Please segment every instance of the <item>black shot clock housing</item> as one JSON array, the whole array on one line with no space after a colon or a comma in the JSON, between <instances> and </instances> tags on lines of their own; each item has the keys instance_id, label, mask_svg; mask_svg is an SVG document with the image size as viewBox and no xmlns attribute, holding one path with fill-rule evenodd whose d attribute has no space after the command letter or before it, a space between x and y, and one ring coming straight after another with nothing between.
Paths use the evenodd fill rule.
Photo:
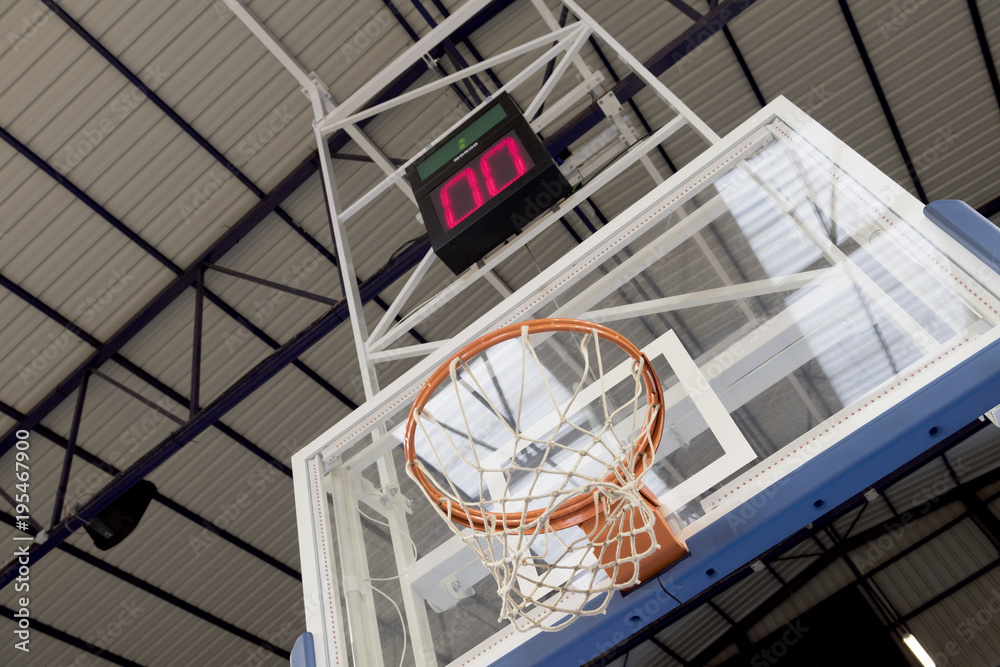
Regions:
<instances>
[{"instance_id":1,"label":"black shot clock housing","mask_svg":"<svg viewBox=\"0 0 1000 667\"><path fill-rule=\"evenodd\" d=\"M406 175L412 187L435 253L456 275L464 271L571 192L571 187L514 101L506 92L496 96L464 124L445 137L434 149L407 168Z\"/></svg>"}]
</instances>

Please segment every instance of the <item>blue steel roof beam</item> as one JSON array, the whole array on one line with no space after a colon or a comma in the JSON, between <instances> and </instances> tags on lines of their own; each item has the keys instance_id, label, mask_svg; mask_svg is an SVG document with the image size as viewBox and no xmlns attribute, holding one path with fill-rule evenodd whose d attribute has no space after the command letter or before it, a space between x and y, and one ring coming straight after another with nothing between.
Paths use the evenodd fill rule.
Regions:
<instances>
[{"instance_id":1,"label":"blue steel roof beam","mask_svg":"<svg viewBox=\"0 0 1000 667\"><path fill-rule=\"evenodd\" d=\"M656 76L661 75L721 29L753 4L756 0L724 0L713 7L691 26L642 64ZM545 144L551 154L557 154L582 137L606 117L595 102L579 113L546 139ZM645 87L645 83L634 73L630 73L618 82L612 89L621 104L631 99L637 92Z\"/></svg>"},{"instance_id":2,"label":"blue steel roof beam","mask_svg":"<svg viewBox=\"0 0 1000 667\"><path fill-rule=\"evenodd\" d=\"M461 43L464 44L471 54L477 61L482 62L483 58L474 45L469 37L464 37L457 40ZM450 17L450 13L440 0L431 0L434 5L444 18ZM498 90L503 85L492 69L487 67L486 72ZM484 94L490 94L484 90Z\"/></svg>"},{"instance_id":3,"label":"blue steel roof beam","mask_svg":"<svg viewBox=\"0 0 1000 667\"><path fill-rule=\"evenodd\" d=\"M207 152L248 189L261 200L267 194L259 187L161 98L138 76L125 65L53 0L42 0L52 11L91 47L95 50L161 110L203 149ZM300 234L304 232L288 213L279 206L274 209L275 214ZM375 301L384 311L389 306L380 298ZM388 158L393 164L402 165L405 161L398 158ZM334 256L326 257L339 269L338 262ZM357 159L361 156L348 155L344 159ZM371 158L364 157L365 161L371 161ZM418 338L418 342L427 342ZM338 396L338 400L342 400L342 396Z\"/></svg>"},{"instance_id":4,"label":"blue steel roof beam","mask_svg":"<svg viewBox=\"0 0 1000 667\"><path fill-rule=\"evenodd\" d=\"M838 0L841 11L863 63L873 89L877 97L893 137L906 167L919 199L925 204L929 201L909 152L903 140L902 135L862 38L859 31L847 0Z\"/></svg>"},{"instance_id":5,"label":"blue steel roof beam","mask_svg":"<svg viewBox=\"0 0 1000 667\"><path fill-rule=\"evenodd\" d=\"M736 58L739 65L759 104L763 108L766 104L766 100L742 53L728 27L723 27L722 31L728 43Z\"/></svg>"},{"instance_id":6,"label":"blue steel roof beam","mask_svg":"<svg viewBox=\"0 0 1000 667\"><path fill-rule=\"evenodd\" d=\"M444 48L456 69L456 70L468 67L468 64L462 56L456 49L454 41L449 37L441 42ZM486 98L491 94L476 74L473 75L464 81L466 85L474 104L477 105L481 103L481 99L473 86L473 82ZM411 0L411 2L431 29L436 27L437 23L425 7L420 0Z\"/></svg>"},{"instance_id":7,"label":"blue steel roof beam","mask_svg":"<svg viewBox=\"0 0 1000 667\"><path fill-rule=\"evenodd\" d=\"M15 443L14 432L17 428L33 428L79 385L85 368L99 365L114 355L159 313L168 307L195 279L197 267L206 262L217 262L281 203L320 169L315 150L277 184L272 191L255 205L218 240L114 334L109 340L25 415L24 421L8 432L0 442L0 456ZM416 82L428 68L425 62L419 61L409 68L375 97L371 104L378 104L399 95ZM510 5L513 0L494 0L459 28L453 35L463 38L481 27ZM343 131L333 134L328 143L331 152L335 154L347 145L349 138ZM362 128L368 121L363 121L357 125Z\"/></svg>"},{"instance_id":8,"label":"blue steel roof beam","mask_svg":"<svg viewBox=\"0 0 1000 667\"><path fill-rule=\"evenodd\" d=\"M421 38L397 9L391 0L382 0L384 4L396 20L399 25L404 29L415 44ZM453 83L449 86L455 92L466 107L471 110L474 106L457 85ZM433 54L428 54L432 59L433 65L439 76L444 76L442 68L437 64ZM442 44L438 49L445 48Z\"/></svg>"},{"instance_id":9,"label":"blue steel roof beam","mask_svg":"<svg viewBox=\"0 0 1000 667\"><path fill-rule=\"evenodd\" d=\"M180 267L123 222L94 200L70 180L66 178L24 144L11 135L8 131L0 126L0 138L56 181L112 226L170 270L178 275L185 273ZM234 308L213 292L205 288L204 296L247 329L256 337L275 349L279 345ZM297 360L294 365L320 384L328 392L350 409L354 409L358 406L342 392L301 361ZM193 282L197 282L198 270L194 275ZM0 455L4 451L0 448Z\"/></svg>"},{"instance_id":10,"label":"blue steel roof beam","mask_svg":"<svg viewBox=\"0 0 1000 667\"><path fill-rule=\"evenodd\" d=\"M977 0L967 0L974 27L983 57L994 95L999 107L1000 105L1000 80L998 76L996 67L978 6Z\"/></svg>"},{"instance_id":11,"label":"blue steel roof beam","mask_svg":"<svg viewBox=\"0 0 1000 667\"><path fill-rule=\"evenodd\" d=\"M301 575L298 571L225 530L219 528L208 520L158 491L153 498L162 505L214 534L254 557L281 571L294 579L301 581ZM74 451L75 455L111 476L117 476L121 470L79 446ZM67 446L67 439L44 426L39 425L35 430L39 435L64 448ZM0 411L17 420L24 416L11 406L0 401Z\"/></svg>"},{"instance_id":12,"label":"blue steel roof beam","mask_svg":"<svg viewBox=\"0 0 1000 667\"><path fill-rule=\"evenodd\" d=\"M102 347L103 343L54 309L29 292L0 273L0 286L10 291L71 333L96 350ZM188 405L190 399L174 389L117 352L110 359L126 370L181 405ZM219 420L214 426L230 438L288 476L292 475L290 468L231 427ZM17 419L24 417L19 413Z\"/></svg>"},{"instance_id":13,"label":"blue steel roof beam","mask_svg":"<svg viewBox=\"0 0 1000 667\"><path fill-rule=\"evenodd\" d=\"M55 526L61 518L62 509L70 473L72 466L73 455L78 441L79 427L81 423L90 374L85 374L79 388L73 415L70 433L65 451L50 525Z\"/></svg>"},{"instance_id":14,"label":"blue steel roof beam","mask_svg":"<svg viewBox=\"0 0 1000 667\"><path fill-rule=\"evenodd\" d=\"M164 601L250 643L260 647L286 660L290 657L290 653L273 645L265 640L206 611L156 586L137 576L119 568L71 544L64 543L59 546L60 550L114 577ZM15 528L15 518L0 510L0 522ZM27 533L35 536L38 531L35 527Z\"/></svg>"},{"instance_id":15,"label":"blue steel roof beam","mask_svg":"<svg viewBox=\"0 0 1000 667\"><path fill-rule=\"evenodd\" d=\"M203 149L207 152L248 189L261 199L267 194L258 186L161 98L138 76L127 67L98 40L77 22L54 0L42 0L53 12L61 20L126 78ZM278 206L273 211L287 223L294 224L290 215ZM404 164L402 159L389 159L396 164ZM351 156L345 159L352 159L360 156Z\"/></svg>"},{"instance_id":16,"label":"blue steel roof beam","mask_svg":"<svg viewBox=\"0 0 1000 667\"><path fill-rule=\"evenodd\" d=\"M107 507L125 492L153 471L243 400L259 389L288 365L338 326L347 317L348 305L343 301L338 307L331 309L275 352L256 365L186 423L113 479L73 516L65 518L51 530L45 542L32 544L29 553L33 564L66 540L68 536ZM386 267L363 285L361 291L362 303L366 303L416 265L430 248L429 240L421 243L415 243L395 257ZM16 558L5 566L0 574L0 588L6 587L17 575L18 563Z\"/></svg>"},{"instance_id":17,"label":"blue steel roof beam","mask_svg":"<svg viewBox=\"0 0 1000 667\"><path fill-rule=\"evenodd\" d=\"M669 3L693 20L696 21L701 20L702 14L697 11L683 0L667 0Z\"/></svg>"},{"instance_id":18,"label":"blue steel roof beam","mask_svg":"<svg viewBox=\"0 0 1000 667\"><path fill-rule=\"evenodd\" d=\"M94 645L40 621L37 617L32 617L29 627L69 645L92 654L104 660L123 667L144 667L143 665L127 659L106 649ZM0 604L0 615L16 622L15 612L7 607Z\"/></svg>"}]
</instances>

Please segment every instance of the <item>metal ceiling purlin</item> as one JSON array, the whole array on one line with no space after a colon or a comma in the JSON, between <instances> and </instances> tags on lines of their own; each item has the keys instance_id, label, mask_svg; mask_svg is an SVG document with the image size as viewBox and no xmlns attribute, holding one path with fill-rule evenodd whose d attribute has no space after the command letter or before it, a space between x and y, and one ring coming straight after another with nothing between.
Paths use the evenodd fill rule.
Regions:
<instances>
[{"instance_id":1,"label":"metal ceiling purlin","mask_svg":"<svg viewBox=\"0 0 1000 667\"><path fill-rule=\"evenodd\" d=\"M789 581L784 581L774 573L783 587L760 603L752 613L739 621L739 626L718 637L693 660L691 664L701 664L714 657L734 641L734 635L754 625L840 557L836 551L826 550L815 556L815 561ZM609 651L595 658L589 665L605 664L627 652L665 628L698 609L700 604L731 588L751 574L751 567L747 566L703 594L672 610L656 621ZM911 516L910 522L918 520L954 502L960 501L963 494L985 488L1000 481L1000 469L995 469L985 475L952 488L924 505L918 516ZM867 502L862 494L855 501L829 513L812 528L795 535L762 556L760 560L770 570L769 564L781 560L781 555L794 546ZM893 521L886 521L853 535L845 535L843 545L848 553L898 529L900 517ZM971 516L973 510L965 510L928 535L910 544L890 560L900 560L946 530ZM936 456L942 456L950 447L961 443L966 436L978 429L979 425L973 430L965 429L949 440L949 446L942 449L935 448ZM894 474L891 482L874 486L882 492L901 477ZM870 577L877 572L877 568L867 571L863 576ZM999 491L985 502L989 502L1000 495ZM880 497L887 500L883 492Z\"/></svg>"},{"instance_id":2,"label":"metal ceiling purlin","mask_svg":"<svg viewBox=\"0 0 1000 667\"><path fill-rule=\"evenodd\" d=\"M46 416L79 386L84 370L116 356L118 351L194 282L197 268L202 264L217 262L233 247L318 170L317 152L308 156L257 204L233 225L230 229L103 344L97 347L97 351L85 361L23 417L21 421L0 440L0 455L8 451L15 441L14 434L17 429L31 429L37 427ZM394 97L417 81L427 68L426 63L419 61L408 68L385 88L372 104ZM480 27L509 5L513 0L494 0L462 24L455 35L466 36ZM331 137L328 145L333 156L350 141L345 133L339 132ZM383 270L399 271L401 276L420 261L418 256L408 267L392 260ZM417 245L427 250L430 243L417 241ZM401 256L411 257L408 252Z\"/></svg>"},{"instance_id":3,"label":"metal ceiling purlin","mask_svg":"<svg viewBox=\"0 0 1000 667\"><path fill-rule=\"evenodd\" d=\"M60 475L50 526L56 525L60 519L74 453L78 441L79 429L87 392L89 373L85 373L80 386L77 391L77 399L74 409L69 438L64 454L64 458Z\"/></svg>"},{"instance_id":4,"label":"metal ceiling purlin","mask_svg":"<svg viewBox=\"0 0 1000 667\"><path fill-rule=\"evenodd\" d=\"M186 601L141 578L119 568L71 544L63 543L58 548L77 559L145 592L150 594L227 632L287 660L289 653L265 640ZM0 521L12 527L16 524L15 518L0 510ZM35 534L38 526L28 533Z\"/></svg>"},{"instance_id":5,"label":"metal ceiling purlin","mask_svg":"<svg viewBox=\"0 0 1000 667\"><path fill-rule=\"evenodd\" d=\"M0 286L10 291L30 305L58 324L64 329L95 349L99 349L102 345L101 341L89 334L63 315L0 273ZM110 359L155 389L181 405L188 405L189 399L120 354L116 353ZM277 468L291 478L290 468L220 420L214 426L226 435L271 465ZM19 420L25 416L18 413L16 417L9 415ZM156 409L162 409L157 404Z\"/></svg>"},{"instance_id":6,"label":"metal ceiling purlin","mask_svg":"<svg viewBox=\"0 0 1000 667\"><path fill-rule=\"evenodd\" d=\"M967 0L971 17L984 62L989 78L993 92L999 108L1000 108L1000 84L994 59L987 38L984 26L978 6L977 0Z\"/></svg>"},{"instance_id":7,"label":"metal ceiling purlin","mask_svg":"<svg viewBox=\"0 0 1000 667\"><path fill-rule=\"evenodd\" d=\"M647 60L641 64L656 76L660 76L668 69L720 30L737 16L751 6L756 0L724 0L712 8L690 27ZM551 154L558 154L604 119L605 115L596 102L567 122L544 141ZM647 85L633 70L619 81L612 89L621 104L631 99L639 91Z\"/></svg>"},{"instance_id":8,"label":"metal ceiling purlin","mask_svg":"<svg viewBox=\"0 0 1000 667\"><path fill-rule=\"evenodd\" d=\"M298 571L229 532L219 528L212 522L163 494L157 491L153 499L184 518L209 531L257 559L271 566L296 580L302 581ZM116 476L121 472L118 468L79 446L75 450L75 455L111 476ZM59 446L65 448L68 443L66 438L52 431L43 425L38 425L35 430L38 434ZM17 421L25 416L5 403L0 402L0 410ZM282 466L283 472L288 466ZM219 422L214 426L218 427Z\"/></svg>"},{"instance_id":9,"label":"metal ceiling purlin","mask_svg":"<svg viewBox=\"0 0 1000 667\"><path fill-rule=\"evenodd\" d=\"M898 126L861 36L849 5L848 0L838 0L843 15L884 114L894 139L900 152L919 199L925 204L929 202L908 150L904 142Z\"/></svg>"},{"instance_id":10,"label":"metal ceiling purlin","mask_svg":"<svg viewBox=\"0 0 1000 667\"><path fill-rule=\"evenodd\" d=\"M107 507L122 494L168 459L185 445L282 370L346 319L347 315L347 304L342 302L339 306L330 310L274 353L263 360L180 428L158 444L127 469L119 473L73 516L63 519L49 534L45 542L32 544L29 552L32 563L36 562L65 540L72 533ZM361 291L362 301L367 301L393 283L421 258L428 251L429 244L415 244L401 253L382 271L363 285ZM17 575L18 563L15 558L0 571L0 588L6 587Z\"/></svg>"},{"instance_id":11,"label":"metal ceiling purlin","mask_svg":"<svg viewBox=\"0 0 1000 667\"><path fill-rule=\"evenodd\" d=\"M125 658L106 649L100 648L36 619L32 619L32 628L37 630L43 634L47 635L74 647L93 654L107 661L123 667L145 667L145 666ZM5 606L0 605L0 615L13 621L17 621L13 611Z\"/></svg>"}]
</instances>

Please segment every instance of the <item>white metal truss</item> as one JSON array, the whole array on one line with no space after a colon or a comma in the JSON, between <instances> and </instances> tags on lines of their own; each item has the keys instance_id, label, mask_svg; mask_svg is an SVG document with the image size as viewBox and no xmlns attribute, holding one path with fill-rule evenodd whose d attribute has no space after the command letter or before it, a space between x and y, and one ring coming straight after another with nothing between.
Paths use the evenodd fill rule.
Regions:
<instances>
[{"instance_id":1,"label":"white metal truss","mask_svg":"<svg viewBox=\"0 0 1000 667\"><path fill-rule=\"evenodd\" d=\"M331 232L336 246L366 400L363 406L293 457L304 583L323 592L322 604L306 604L307 628L317 636L320 665L345 664L347 645L341 597L350 619L350 649L355 665L383 663L360 518L355 510L362 501L387 520L403 597L406 629L417 665L437 664L423 600L439 582L417 581L430 566L414 560L403 504L371 497L400 491L392 455L397 443L383 431L383 419L406 408L424 376L468 340L519 317L542 301L552 303L583 275L566 273L589 258L614 252L630 241L629 225L645 215L644 226L683 207L696 190L685 180L735 160L772 135L764 123L778 114L794 120L799 111L782 99L747 122L740 146L726 153L708 151L666 182L647 154L686 125L709 146L719 141L718 135L573 0L560 1L578 20L561 27L543 0L530 0L549 32L377 105L367 106L399 73L421 60L489 2L469 0L338 105L315 74L307 71L238 0L224 0L289 72L311 100L325 196L329 204ZM378 323L369 332L362 306L345 222L395 187L412 203L416 200L404 177L405 169L434 147L428 145L397 168L356 123L437 91L501 63L537 52L538 56L499 90L511 92L555 60L554 68L538 90L530 92L525 114L534 130L540 131L599 89L604 77L588 68L579 51L592 36L605 44L675 115L641 140L627 122L620 102L609 94L599 103L629 149L581 185L554 210L544 215L411 312L404 310L437 259L431 251L422 259ZM655 241L659 251L689 239L698 244L725 286L644 303L594 311L600 291L642 262L634 257L557 309L562 312L581 313L596 321L610 321L650 310L661 311L732 301L752 323L753 315L744 303L748 298L817 284L820 291L848 283L860 286L871 299L881 299L878 288L830 243L826 243L795 216L793 205L765 187L779 207L823 250L831 268L746 283L733 282L698 233L722 207L721 202L703 204ZM636 163L641 164L658 187L514 294L493 271L577 206ZM397 343L405 333L434 316L465 291L486 281L505 301L453 338L404 347ZM327 139L336 130L345 130L386 176L354 202L340 202ZM786 377L781 368L798 363L800 350L792 346L772 355L772 346L781 344L782 327L774 327L769 336L745 347L748 365L761 355L771 355L774 378ZM767 381L758 377L753 385L734 383L726 395L717 396L711 409L720 414L751 399ZM380 392L377 364L404 358L422 358L413 368ZM922 331L905 312L883 299L880 304L915 343L927 342ZM571 66L579 75L579 82L558 100L547 100ZM352 475L376 463L380 488L352 483ZM528 638L517 633L478 655L477 663L491 660L497 651ZM371 436L371 444L344 462L340 457L363 436ZM340 580L334 573L333 532L340 561ZM334 495L335 529L325 494ZM441 135L446 136L467 121L460 119Z\"/></svg>"}]
</instances>

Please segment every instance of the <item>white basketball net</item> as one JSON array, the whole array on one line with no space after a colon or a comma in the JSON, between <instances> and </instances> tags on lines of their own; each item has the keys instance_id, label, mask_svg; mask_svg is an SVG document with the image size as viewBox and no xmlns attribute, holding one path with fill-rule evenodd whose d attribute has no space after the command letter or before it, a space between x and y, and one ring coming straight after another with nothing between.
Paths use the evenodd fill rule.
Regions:
<instances>
[{"instance_id":1,"label":"white basketball net","mask_svg":"<svg viewBox=\"0 0 1000 667\"><path fill-rule=\"evenodd\" d=\"M467 363L454 359L450 367L450 383L444 382L437 392L447 392L449 409L459 408L465 431L440 421L427 408L417 412L418 467L453 504L431 502L458 536L477 553L493 576L502 601L501 618L511 620L517 629L559 630L580 616L604 613L613 591L637 584L638 561L655 551L654 514L640 495L642 473L653 461L645 460L637 466L636 456L649 457L647 450L637 454L635 444L645 436L652 419L646 420L647 401L640 363L632 360L623 381L606 385L600 340L595 331L583 336L576 365L581 374L568 399L560 399L535 350L555 334L530 334L524 326L519 337L521 380L515 403L498 394L496 385L472 371L482 353ZM588 533L578 526L556 530L549 522L567 502L583 493L605 519L605 526L598 520ZM485 519L485 531L465 529L451 519L462 512L471 524L476 513ZM526 413L537 413L546 396L547 428L538 433L539 423L527 424ZM474 434L492 429L494 443L484 442ZM493 373L489 359L479 365L479 375ZM506 527L502 515L517 516L519 525ZM529 383L543 388L533 393L525 390ZM643 535L646 548L638 548L635 540ZM542 511L534 520L527 514L531 510ZM515 347L504 360L512 364ZM597 396L584 407L586 395Z\"/></svg>"}]
</instances>

